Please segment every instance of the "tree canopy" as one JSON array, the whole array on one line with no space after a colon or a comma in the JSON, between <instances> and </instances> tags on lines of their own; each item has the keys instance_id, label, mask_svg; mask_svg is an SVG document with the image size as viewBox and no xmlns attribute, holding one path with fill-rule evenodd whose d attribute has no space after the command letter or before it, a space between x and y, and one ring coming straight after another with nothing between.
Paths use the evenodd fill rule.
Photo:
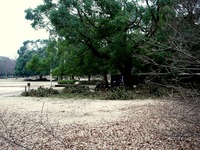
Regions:
<instances>
[{"instance_id":1,"label":"tree canopy","mask_svg":"<svg viewBox=\"0 0 200 150\"><path fill-rule=\"evenodd\" d=\"M16 64L15 71L16 75L21 76L40 75L40 77L50 71L49 60L46 53L46 49L48 44L48 40L41 40L31 41L27 40L29 41L25 41L18 51L18 54L19 56L16 62Z\"/></svg>"},{"instance_id":2,"label":"tree canopy","mask_svg":"<svg viewBox=\"0 0 200 150\"><path fill-rule=\"evenodd\" d=\"M180 68L187 68L187 61L191 61L191 57L199 65L198 59L199 54L198 50L199 46L199 25L200 21L199 16L199 12L200 5L198 0L179 0L175 1L169 0L132 0L130 1L124 0L61 0L57 1L49 0L44 0L43 4L38 6L34 9L26 9L26 19L31 20L33 28L46 28L53 35L62 41L61 47L56 50L62 53L61 61L64 66L70 65L65 71L69 73L78 73L76 69L80 72L84 71L87 75L93 72L110 72L110 70L118 70L124 77L125 86L132 86L132 80L131 75L140 72L168 72L180 70ZM101 71L94 69L99 67ZM56 43L60 46L60 41ZM178 62L177 58L182 58ZM184 61L185 65L181 62Z\"/></svg>"}]
</instances>

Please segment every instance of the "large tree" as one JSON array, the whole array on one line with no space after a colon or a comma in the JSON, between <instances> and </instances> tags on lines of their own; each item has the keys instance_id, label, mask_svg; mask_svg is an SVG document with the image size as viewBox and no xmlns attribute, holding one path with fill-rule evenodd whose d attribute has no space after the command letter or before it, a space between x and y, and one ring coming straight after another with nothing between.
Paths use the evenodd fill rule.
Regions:
<instances>
[{"instance_id":1,"label":"large tree","mask_svg":"<svg viewBox=\"0 0 200 150\"><path fill-rule=\"evenodd\" d=\"M171 41L168 40L174 32L173 27L173 21L177 16L175 5L177 1L167 0L149 0L141 1L113 0L60 0L56 2L52 0L44 0L44 4L34 9L26 9L26 19L32 20L32 26L35 28L44 28L51 29L52 33L56 33L59 37L64 39L70 45L78 49L89 50L93 55L113 66L120 71L124 78L125 85L130 86L132 85L132 81L131 74L141 71L158 71L165 72L169 69L165 66L173 64L174 61L167 59L173 57L174 49L171 45Z\"/></svg>"}]
</instances>

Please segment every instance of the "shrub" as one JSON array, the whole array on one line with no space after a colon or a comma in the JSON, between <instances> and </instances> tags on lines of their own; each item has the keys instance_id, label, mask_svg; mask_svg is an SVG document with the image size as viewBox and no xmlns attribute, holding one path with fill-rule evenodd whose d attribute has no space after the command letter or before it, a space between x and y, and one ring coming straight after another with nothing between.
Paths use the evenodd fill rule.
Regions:
<instances>
[{"instance_id":1,"label":"shrub","mask_svg":"<svg viewBox=\"0 0 200 150\"><path fill-rule=\"evenodd\" d=\"M26 91L20 94L23 96L40 97L47 97L54 94L58 94L59 92L58 91L53 89L54 88L45 88L41 86L39 87L37 88L39 89L31 89L30 91Z\"/></svg>"},{"instance_id":2,"label":"shrub","mask_svg":"<svg viewBox=\"0 0 200 150\"><path fill-rule=\"evenodd\" d=\"M90 90L88 86L76 85L66 85L64 89L63 88L63 93L86 93L90 92Z\"/></svg>"},{"instance_id":3,"label":"shrub","mask_svg":"<svg viewBox=\"0 0 200 150\"><path fill-rule=\"evenodd\" d=\"M62 80L58 81L58 84L73 84L77 81L75 80Z\"/></svg>"},{"instance_id":4,"label":"shrub","mask_svg":"<svg viewBox=\"0 0 200 150\"><path fill-rule=\"evenodd\" d=\"M125 100L134 99L136 98L136 94L133 90L129 90L122 86L122 88L120 85L119 87L115 87L112 89L103 93L102 93L104 98L106 99L113 100Z\"/></svg>"}]
</instances>

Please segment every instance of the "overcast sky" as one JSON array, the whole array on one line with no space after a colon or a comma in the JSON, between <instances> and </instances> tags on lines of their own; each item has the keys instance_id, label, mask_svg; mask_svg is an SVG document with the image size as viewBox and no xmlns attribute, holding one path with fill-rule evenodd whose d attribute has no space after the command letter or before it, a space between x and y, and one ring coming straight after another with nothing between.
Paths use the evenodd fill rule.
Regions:
<instances>
[{"instance_id":1,"label":"overcast sky","mask_svg":"<svg viewBox=\"0 0 200 150\"><path fill-rule=\"evenodd\" d=\"M18 57L17 52L18 49L23 45L23 41L29 40L46 39L48 38L48 35L45 30L36 30L31 27L31 21L26 20L24 10L31 7L31 8L35 8L37 5L42 4L42 0L0 0L0 56L5 56L7 57L14 58Z\"/></svg>"}]
</instances>

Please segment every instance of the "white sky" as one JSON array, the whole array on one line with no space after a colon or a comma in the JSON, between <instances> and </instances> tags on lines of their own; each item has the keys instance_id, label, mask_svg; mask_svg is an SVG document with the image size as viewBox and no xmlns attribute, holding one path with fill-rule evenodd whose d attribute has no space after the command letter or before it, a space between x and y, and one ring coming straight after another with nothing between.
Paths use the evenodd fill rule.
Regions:
<instances>
[{"instance_id":1,"label":"white sky","mask_svg":"<svg viewBox=\"0 0 200 150\"><path fill-rule=\"evenodd\" d=\"M45 30L37 30L33 29L31 25L31 21L26 20L24 10L30 8L35 8L37 5L42 4L42 0L0 0L0 56L4 56L12 58L14 58L18 57L17 50L22 46L24 41L28 40L47 39L48 37L48 32L47 34Z\"/></svg>"}]
</instances>

